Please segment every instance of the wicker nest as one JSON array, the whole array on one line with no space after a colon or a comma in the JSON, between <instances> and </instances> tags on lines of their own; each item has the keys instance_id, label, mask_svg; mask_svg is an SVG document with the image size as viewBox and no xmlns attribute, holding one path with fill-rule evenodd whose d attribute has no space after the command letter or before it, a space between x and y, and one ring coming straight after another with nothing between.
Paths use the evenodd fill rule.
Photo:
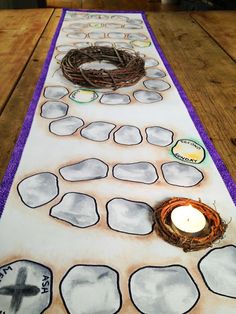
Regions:
<instances>
[{"instance_id":1,"label":"wicker nest","mask_svg":"<svg viewBox=\"0 0 236 314\"><path fill-rule=\"evenodd\" d=\"M163 203L160 207L158 207L154 212L156 224L156 230L163 239L171 244L182 248L186 252L191 251L195 251L209 247L211 247L214 241L221 239L227 228L227 224L223 221L217 212L205 204L200 202L185 198L173 198ZM199 210L205 217L207 222L206 226L200 233L196 235L192 235L187 233L181 232L172 225L171 218L171 213L176 207L181 206L186 206L191 205L195 208Z\"/></svg>"},{"instance_id":2,"label":"wicker nest","mask_svg":"<svg viewBox=\"0 0 236 314\"><path fill-rule=\"evenodd\" d=\"M118 50L114 48L104 47L93 47L78 49L72 49L62 58L61 67L62 71L65 77L72 82L81 86L89 88L107 88L116 89L133 85L139 81L145 74L144 61L138 54L134 55L122 50ZM106 60L117 67L117 69L111 70L107 70L103 69L99 70L90 69L86 70L82 69L81 65L88 62L99 61L102 60Z\"/></svg>"}]
</instances>

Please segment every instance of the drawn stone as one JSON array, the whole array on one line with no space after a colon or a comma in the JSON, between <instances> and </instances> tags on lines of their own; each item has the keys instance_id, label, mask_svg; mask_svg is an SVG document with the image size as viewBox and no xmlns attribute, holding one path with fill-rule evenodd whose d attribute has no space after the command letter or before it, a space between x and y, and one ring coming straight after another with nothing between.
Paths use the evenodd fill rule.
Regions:
<instances>
[{"instance_id":1,"label":"drawn stone","mask_svg":"<svg viewBox=\"0 0 236 314\"><path fill-rule=\"evenodd\" d=\"M95 46L102 47L111 47L114 45L110 42L100 41L98 41L94 43Z\"/></svg>"},{"instance_id":2,"label":"drawn stone","mask_svg":"<svg viewBox=\"0 0 236 314\"><path fill-rule=\"evenodd\" d=\"M134 46L141 48L145 48L150 46L151 45L151 41L149 40L133 40L135 41L131 41L131 44Z\"/></svg>"},{"instance_id":3,"label":"drawn stone","mask_svg":"<svg viewBox=\"0 0 236 314\"><path fill-rule=\"evenodd\" d=\"M75 43L75 46L80 49L83 48L89 47L92 45L88 42L79 42Z\"/></svg>"},{"instance_id":4,"label":"drawn stone","mask_svg":"<svg viewBox=\"0 0 236 314\"><path fill-rule=\"evenodd\" d=\"M93 101L98 98L98 95L95 91L91 90L81 89L77 89L70 94L69 98L78 103L89 103Z\"/></svg>"},{"instance_id":5,"label":"drawn stone","mask_svg":"<svg viewBox=\"0 0 236 314\"><path fill-rule=\"evenodd\" d=\"M232 298L236 298L236 247L233 245L229 245L224 247L214 249L209 252L200 260L199 265L199 269L208 288L214 293L227 297Z\"/></svg>"},{"instance_id":6,"label":"drawn stone","mask_svg":"<svg viewBox=\"0 0 236 314\"><path fill-rule=\"evenodd\" d=\"M121 306L121 297L119 287L119 281L118 272L107 266L97 265L76 265L69 270L62 280L60 287L60 291L68 312L72 314L82 314L101 313L108 314L117 313Z\"/></svg>"},{"instance_id":7,"label":"drawn stone","mask_svg":"<svg viewBox=\"0 0 236 314\"><path fill-rule=\"evenodd\" d=\"M137 163L117 164L113 169L113 174L115 178L122 180L136 182L148 184L151 184L155 182L158 178L157 172L155 168L151 163L147 162L135 162Z\"/></svg>"},{"instance_id":8,"label":"drawn stone","mask_svg":"<svg viewBox=\"0 0 236 314\"><path fill-rule=\"evenodd\" d=\"M112 28L117 29L117 28L121 28L124 26L122 24L114 23L108 23L107 22L106 27L110 29Z\"/></svg>"},{"instance_id":9,"label":"drawn stone","mask_svg":"<svg viewBox=\"0 0 236 314\"><path fill-rule=\"evenodd\" d=\"M85 34L81 32L72 32L67 34L68 38L83 39L87 38L86 37L86 34Z\"/></svg>"},{"instance_id":10,"label":"drawn stone","mask_svg":"<svg viewBox=\"0 0 236 314\"><path fill-rule=\"evenodd\" d=\"M131 24L127 23L128 24L125 24L124 28L129 29L140 29L144 28L140 25Z\"/></svg>"},{"instance_id":11,"label":"drawn stone","mask_svg":"<svg viewBox=\"0 0 236 314\"><path fill-rule=\"evenodd\" d=\"M129 39L127 40L145 40L149 38L144 34L140 33L139 33L130 33L127 38Z\"/></svg>"},{"instance_id":12,"label":"drawn stone","mask_svg":"<svg viewBox=\"0 0 236 314\"><path fill-rule=\"evenodd\" d=\"M73 32L71 33L78 31L79 28L74 26L75 27L70 26L69 27L65 27L61 30L66 33L70 33Z\"/></svg>"},{"instance_id":13,"label":"drawn stone","mask_svg":"<svg viewBox=\"0 0 236 314\"><path fill-rule=\"evenodd\" d=\"M117 39L121 39L125 38L125 33L119 32L111 32L109 33L108 34L109 39L110 38Z\"/></svg>"},{"instance_id":14,"label":"drawn stone","mask_svg":"<svg viewBox=\"0 0 236 314\"><path fill-rule=\"evenodd\" d=\"M129 24L138 25L143 24L143 21L140 19L129 19L128 22Z\"/></svg>"},{"instance_id":15,"label":"drawn stone","mask_svg":"<svg viewBox=\"0 0 236 314\"><path fill-rule=\"evenodd\" d=\"M18 191L21 198L24 204L32 208L35 208L43 205L51 201L57 196L59 192L58 185L58 181L57 177L53 174L48 172L42 172L31 176L24 179L18 184Z\"/></svg>"},{"instance_id":16,"label":"drawn stone","mask_svg":"<svg viewBox=\"0 0 236 314\"><path fill-rule=\"evenodd\" d=\"M67 114L69 106L66 104L62 102L58 101L48 101L44 103L41 108L41 115L43 118L52 119L59 118L64 116Z\"/></svg>"},{"instance_id":17,"label":"drawn stone","mask_svg":"<svg viewBox=\"0 0 236 314\"><path fill-rule=\"evenodd\" d=\"M136 145L142 142L142 136L140 131L137 127L133 126L130 126L126 125L128 126L123 126L118 129L114 134L114 139L117 143L125 145Z\"/></svg>"},{"instance_id":18,"label":"drawn stone","mask_svg":"<svg viewBox=\"0 0 236 314\"><path fill-rule=\"evenodd\" d=\"M119 49L132 49L133 48L132 45L128 44L130 43L124 42L116 42L116 48Z\"/></svg>"},{"instance_id":19,"label":"drawn stone","mask_svg":"<svg viewBox=\"0 0 236 314\"><path fill-rule=\"evenodd\" d=\"M67 89L65 87L61 86L47 86L44 90L44 97L50 99L57 100L65 96L69 93Z\"/></svg>"},{"instance_id":20,"label":"drawn stone","mask_svg":"<svg viewBox=\"0 0 236 314\"><path fill-rule=\"evenodd\" d=\"M154 68L149 68L151 69L147 69L146 72L146 76L150 78L162 78L166 76L165 72L162 71L162 70Z\"/></svg>"},{"instance_id":21,"label":"drawn stone","mask_svg":"<svg viewBox=\"0 0 236 314\"><path fill-rule=\"evenodd\" d=\"M159 91L164 91L170 88L170 84L162 80L147 80L143 82L144 86L148 89Z\"/></svg>"},{"instance_id":22,"label":"drawn stone","mask_svg":"<svg viewBox=\"0 0 236 314\"><path fill-rule=\"evenodd\" d=\"M72 45L59 45L61 46L57 46L57 50L61 52L68 52L70 50L76 48Z\"/></svg>"},{"instance_id":23,"label":"drawn stone","mask_svg":"<svg viewBox=\"0 0 236 314\"><path fill-rule=\"evenodd\" d=\"M103 162L97 159L93 158L89 159L87 159L77 163L68 166L62 167L59 171L61 175L65 180L70 181L75 181L94 180L104 178L107 176L108 170L108 166Z\"/></svg>"},{"instance_id":24,"label":"drawn stone","mask_svg":"<svg viewBox=\"0 0 236 314\"><path fill-rule=\"evenodd\" d=\"M190 275L184 267L176 265L170 265L172 266L160 267L148 266L137 270L130 278L130 292L132 300L139 311L143 313L154 314L154 313L163 314L167 314L186 313L195 306L199 298L199 290Z\"/></svg>"},{"instance_id":25,"label":"drawn stone","mask_svg":"<svg viewBox=\"0 0 236 314\"><path fill-rule=\"evenodd\" d=\"M87 26L87 24L76 22L77 23L73 23L68 26L70 27L79 29L77 28L85 28L83 27Z\"/></svg>"},{"instance_id":26,"label":"drawn stone","mask_svg":"<svg viewBox=\"0 0 236 314\"><path fill-rule=\"evenodd\" d=\"M52 273L50 269L40 264L26 260L19 260L0 267L0 272L1 276L0 283L0 313L37 314L43 313L51 304L52 292Z\"/></svg>"},{"instance_id":27,"label":"drawn stone","mask_svg":"<svg viewBox=\"0 0 236 314\"><path fill-rule=\"evenodd\" d=\"M109 19L109 16L104 14L89 14L89 18L96 19Z\"/></svg>"},{"instance_id":28,"label":"drawn stone","mask_svg":"<svg viewBox=\"0 0 236 314\"><path fill-rule=\"evenodd\" d=\"M56 60L61 61L62 61L62 60L66 54L62 53L61 53L55 56L55 58Z\"/></svg>"},{"instance_id":29,"label":"drawn stone","mask_svg":"<svg viewBox=\"0 0 236 314\"><path fill-rule=\"evenodd\" d=\"M128 17L121 15L114 15L110 17L112 18L111 19L117 20L125 22L126 22L130 19Z\"/></svg>"},{"instance_id":30,"label":"drawn stone","mask_svg":"<svg viewBox=\"0 0 236 314\"><path fill-rule=\"evenodd\" d=\"M91 32L88 34L91 39L101 39L105 38L105 33L96 31L92 32Z\"/></svg>"},{"instance_id":31,"label":"drawn stone","mask_svg":"<svg viewBox=\"0 0 236 314\"><path fill-rule=\"evenodd\" d=\"M152 232L153 228L153 211L151 207L147 204L142 202L136 202L120 198L115 198L107 203L108 219L108 224L110 228L118 231L127 233L132 234L144 235Z\"/></svg>"},{"instance_id":32,"label":"drawn stone","mask_svg":"<svg viewBox=\"0 0 236 314\"><path fill-rule=\"evenodd\" d=\"M98 121L99 122L93 122L91 123L86 127L81 130L81 135L86 138L95 141L105 141L109 139L109 136L111 132L115 127L115 125L111 123Z\"/></svg>"},{"instance_id":33,"label":"drawn stone","mask_svg":"<svg viewBox=\"0 0 236 314\"><path fill-rule=\"evenodd\" d=\"M50 132L51 132L56 135L62 136L71 135L77 131L84 123L83 122L80 118L72 116L51 122L49 128Z\"/></svg>"},{"instance_id":34,"label":"drawn stone","mask_svg":"<svg viewBox=\"0 0 236 314\"><path fill-rule=\"evenodd\" d=\"M162 165L162 170L164 178L168 184L185 187L191 187L196 185L202 181L204 177L203 176L202 172L196 168L192 166L184 164L177 162L169 162Z\"/></svg>"},{"instance_id":35,"label":"drawn stone","mask_svg":"<svg viewBox=\"0 0 236 314\"><path fill-rule=\"evenodd\" d=\"M138 90L133 93L135 94L133 94L136 100L142 103L152 103L161 101L163 99L161 95L159 93L151 91L142 90Z\"/></svg>"},{"instance_id":36,"label":"drawn stone","mask_svg":"<svg viewBox=\"0 0 236 314\"><path fill-rule=\"evenodd\" d=\"M129 96L125 94L111 93L107 93L102 96L100 101L102 104L113 105L122 105L129 104L130 102L130 98Z\"/></svg>"},{"instance_id":37,"label":"drawn stone","mask_svg":"<svg viewBox=\"0 0 236 314\"><path fill-rule=\"evenodd\" d=\"M191 140L186 139L182 139L177 141L175 145L172 149L172 153L173 153L175 157L181 160L192 163L196 163L196 164L200 163L204 160L205 156L205 151L203 147L195 142Z\"/></svg>"},{"instance_id":38,"label":"drawn stone","mask_svg":"<svg viewBox=\"0 0 236 314\"><path fill-rule=\"evenodd\" d=\"M145 58L144 62L145 60L145 68L154 67L152 66L157 66L159 63L156 59L150 58Z\"/></svg>"},{"instance_id":39,"label":"drawn stone","mask_svg":"<svg viewBox=\"0 0 236 314\"><path fill-rule=\"evenodd\" d=\"M50 215L54 217L67 222L77 227L84 228L94 225L98 222L99 218L97 211L97 206L94 198L88 195L81 193L72 192L64 195L60 203L55 206L51 208Z\"/></svg>"},{"instance_id":40,"label":"drawn stone","mask_svg":"<svg viewBox=\"0 0 236 314\"><path fill-rule=\"evenodd\" d=\"M173 141L173 132L167 129L157 126L152 126L154 127L149 127L146 129L147 141L151 144L164 147L170 145Z\"/></svg>"},{"instance_id":41,"label":"drawn stone","mask_svg":"<svg viewBox=\"0 0 236 314\"><path fill-rule=\"evenodd\" d=\"M83 70L112 70L117 69L117 66L113 64L108 61L104 60L100 60L102 61L97 61L87 62L82 65L81 66Z\"/></svg>"},{"instance_id":42,"label":"drawn stone","mask_svg":"<svg viewBox=\"0 0 236 314\"><path fill-rule=\"evenodd\" d=\"M90 23L89 26L93 28L102 28L103 26L103 24L102 23L92 22L94 23Z\"/></svg>"}]
</instances>

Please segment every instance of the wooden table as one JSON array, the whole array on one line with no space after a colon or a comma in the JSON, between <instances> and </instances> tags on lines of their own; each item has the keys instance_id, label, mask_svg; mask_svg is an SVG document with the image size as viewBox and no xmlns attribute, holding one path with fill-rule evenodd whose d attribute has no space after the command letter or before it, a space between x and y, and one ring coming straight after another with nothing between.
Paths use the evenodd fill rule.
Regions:
<instances>
[{"instance_id":1,"label":"wooden table","mask_svg":"<svg viewBox=\"0 0 236 314\"><path fill-rule=\"evenodd\" d=\"M235 65L236 53L236 12L220 11L216 12L201 12L197 13L181 12L147 12L148 19L160 43L162 48L176 75L194 106L210 137L234 179L236 181L236 94L235 90L236 82L236 69ZM0 180L5 171L31 99L51 41L61 14L61 9L53 9L18 10L0 10L0 63L1 67L0 86L0 131L1 143L0 166Z\"/></svg>"}]
</instances>

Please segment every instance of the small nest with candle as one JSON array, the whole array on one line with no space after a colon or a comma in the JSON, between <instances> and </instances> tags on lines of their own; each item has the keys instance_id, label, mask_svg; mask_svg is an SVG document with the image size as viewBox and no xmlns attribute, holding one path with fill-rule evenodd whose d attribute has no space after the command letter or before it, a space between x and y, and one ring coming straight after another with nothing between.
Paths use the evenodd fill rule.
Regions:
<instances>
[{"instance_id":1,"label":"small nest with candle","mask_svg":"<svg viewBox=\"0 0 236 314\"><path fill-rule=\"evenodd\" d=\"M145 75L144 60L137 54L134 55L125 51L107 47L97 47L93 46L93 47L78 49L72 49L63 57L61 64L61 68L64 76L73 83L88 88L107 88L115 90L121 87L127 87L135 84ZM93 62L95 61L107 61L117 67L117 69L110 70L100 69L101 70L89 69L86 70L81 67L84 63Z\"/></svg>"},{"instance_id":2,"label":"small nest with candle","mask_svg":"<svg viewBox=\"0 0 236 314\"><path fill-rule=\"evenodd\" d=\"M156 229L159 234L163 239L169 243L182 248L185 252L194 251L200 250L206 248L211 247L214 242L219 239L222 239L228 225L223 221L218 213L207 205L197 201L186 198L177 198L175 197L165 202L159 207L154 212L156 224ZM206 220L206 224L204 228L200 231L196 233L191 233L182 231L177 228L176 227L171 219L171 214L174 209L181 206L191 206L198 211L203 214Z\"/></svg>"}]
</instances>

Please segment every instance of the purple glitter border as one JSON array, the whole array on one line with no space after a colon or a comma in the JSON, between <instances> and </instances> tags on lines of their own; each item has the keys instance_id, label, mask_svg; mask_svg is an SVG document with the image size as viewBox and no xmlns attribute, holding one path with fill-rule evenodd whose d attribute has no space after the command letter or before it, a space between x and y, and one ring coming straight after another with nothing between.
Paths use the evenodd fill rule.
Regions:
<instances>
[{"instance_id":1,"label":"purple glitter border","mask_svg":"<svg viewBox=\"0 0 236 314\"><path fill-rule=\"evenodd\" d=\"M181 98L185 105L191 118L211 156L235 204L236 204L236 186L231 176L207 134L195 110L189 100L184 90L177 79L161 48L143 11L116 10L85 10L63 9L61 17L58 24L49 49L40 77L37 83L36 88L24 121L20 134L16 143L8 166L0 186L0 218L2 214L17 170L20 162L23 151L25 145L30 131L38 101L41 94L55 47L65 15L67 11L89 12L100 13L137 13L141 14L155 47L159 54L177 89Z\"/></svg>"},{"instance_id":2,"label":"purple glitter border","mask_svg":"<svg viewBox=\"0 0 236 314\"><path fill-rule=\"evenodd\" d=\"M11 158L0 186L0 217L1 217L13 182L16 172L18 168L25 145L30 131L34 116L34 115L44 84L55 47L57 39L59 35L66 11L64 9L63 11L58 24L54 35L45 61L38 81L31 101L23 123L20 133L11 156Z\"/></svg>"},{"instance_id":3,"label":"purple glitter border","mask_svg":"<svg viewBox=\"0 0 236 314\"><path fill-rule=\"evenodd\" d=\"M236 206L236 185L224 163L210 139L198 115L193 106L189 100L183 88L176 77L160 46L148 21L146 17L145 13L142 12L142 17L150 35L155 47L159 54L177 89L182 100L185 105L188 112L201 138L204 143L214 162L233 200Z\"/></svg>"}]
</instances>

